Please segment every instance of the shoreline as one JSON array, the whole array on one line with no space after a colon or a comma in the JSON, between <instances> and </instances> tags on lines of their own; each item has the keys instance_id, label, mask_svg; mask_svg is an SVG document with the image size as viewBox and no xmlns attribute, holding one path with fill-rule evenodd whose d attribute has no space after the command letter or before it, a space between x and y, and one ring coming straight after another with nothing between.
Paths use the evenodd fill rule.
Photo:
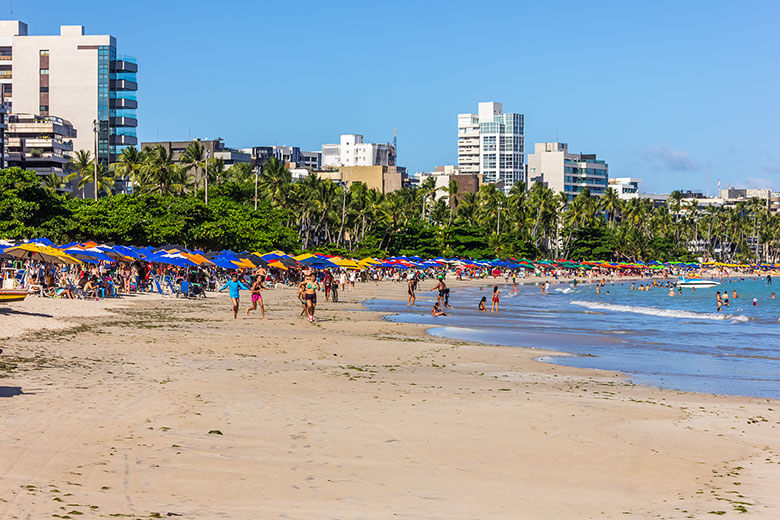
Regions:
<instances>
[{"instance_id":1,"label":"shoreline","mask_svg":"<svg viewBox=\"0 0 780 520\"><path fill-rule=\"evenodd\" d=\"M225 294L203 300L138 299L111 316L80 319L85 328L10 338L0 359L35 357L46 362L19 361L20 368L0 377L0 389L19 388L21 393L0 398L0 431L7 455L0 462L0 519L65 515L76 509L86 518L180 514L187 518L264 518L285 515L289 518L576 518L615 517L712 518L711 510L736 519L742 506L756 517L770 517L780 511L776 488L780 473L780 449L775 441L780 419L777 401L689 393L630 384L616 372L568 367L534 359L549 352L531 348L489 346L429 336L419 324L389 322L362 304L374 296L404 298L405 284L363 284L341 294L343 303L320 303L316 325L297 319L300 308L291 289L264 292L268 321L242 317L232 320Z\"/></svg>"}]
</instances>

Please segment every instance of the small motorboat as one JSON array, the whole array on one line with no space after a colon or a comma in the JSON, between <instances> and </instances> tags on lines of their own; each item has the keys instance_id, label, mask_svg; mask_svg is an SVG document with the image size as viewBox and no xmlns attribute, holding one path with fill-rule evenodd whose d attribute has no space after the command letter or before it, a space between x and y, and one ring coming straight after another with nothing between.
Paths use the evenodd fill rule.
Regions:
<instances>
[{"instance_id":1,"label":"small motorboat","mask_svg":"<svg viewBox=\"0 0 780 520\"><path fill-rule=\"evenodd\" d=\"M679 280L676 284L677 287L707 288L715 287L722 283L715 280L707 280L699 278L693 278L689 279L681 276Z\"/></svg>"},{"instance_id":2,"label":"small motorboat","mask_svg":"<svg viewBox=\"0 0 780 520\"><path fill-rule=\"evenodd\" d=\"M28 293L26 289L0 289L0 304L3 304L12 302L23 301L26 297Z\"/></svg>"}]
</instances>

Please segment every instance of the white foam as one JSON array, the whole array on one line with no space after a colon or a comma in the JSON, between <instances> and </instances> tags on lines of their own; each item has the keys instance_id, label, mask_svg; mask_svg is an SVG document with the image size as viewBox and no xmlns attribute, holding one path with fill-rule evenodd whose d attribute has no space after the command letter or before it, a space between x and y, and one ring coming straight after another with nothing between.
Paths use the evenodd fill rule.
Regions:
<instances>
[{"instance_id":1,"label":"white foam","mask_svg":"<svg viewBox=\"0 0 780 520\"><path fill-rule=\"evenodd\" d=\"M712 313L705 313L672 309L665 309L654 307L632 306L606 303L574 300L570 303L591 309L608 310L618 312L624 312L663 317L711 320L731 320L735 322L748 322L750 318L740 315L735 315Z\"/></svg>"}]
</instances>

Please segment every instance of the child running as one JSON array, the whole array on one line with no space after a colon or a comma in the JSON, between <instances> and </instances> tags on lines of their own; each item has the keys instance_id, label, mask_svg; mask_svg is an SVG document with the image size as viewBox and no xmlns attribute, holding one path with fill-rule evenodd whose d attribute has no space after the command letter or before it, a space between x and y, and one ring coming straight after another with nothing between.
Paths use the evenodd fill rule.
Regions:
<instances>
[{"instance_id":1,"label":"child running","mask_svg":"<svg viewBox=\"0 0 780 520\"><path fill-rule=\"evenodd\" d=\"M259 303L261 314L262 319L265 320L266 319L264 309L262 294L263 287L264 277L260 275L257 275L251 287L251 296L252 306L246 310L246 315L249 316L250 311L257 309Z\"/></svg>"},{"instance_id":2,"label":"child running","mask_svg":"<svg viewBox=\"0 0 780 520\"><path fill-rule=\"evenodd\" d=\"M229 295L232 301L232 310L234 319L237 319L237 315L239 307L240 289L246 290L248 289L243 283L239 281L239 277L237 273L234 273L230 281L226 282L224 286L218 291L221 292L228 287L229 291Z\"/></svg>"}]
</instances>

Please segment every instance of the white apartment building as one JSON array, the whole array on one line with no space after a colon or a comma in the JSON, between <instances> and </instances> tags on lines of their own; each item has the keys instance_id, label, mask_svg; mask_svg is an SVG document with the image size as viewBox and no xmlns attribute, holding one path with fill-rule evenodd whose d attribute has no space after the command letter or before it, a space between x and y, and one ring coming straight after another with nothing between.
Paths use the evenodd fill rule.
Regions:
<instances>
[{"instance_id":1,"label":"white apartment building","mask_svg":"<svg viewBox=\"0 0 780 520\"><path fill-rule=\"evenodd\" d=\"M434 179L435 183L435 191L433 195L434 200L443 199L449 203L449 187L450 181L456 181L458 185L458 194L459 196L465 193L477 193L482 182L481 175L472 173L463 173L459 166L455 165L443 165L435 168L434 172L422 172L419 174L418 185L422 185L427 179Z\"/></svg>"},{"instance_id":2,"label":"white apartment building","mask_svg":"<svg viewBox=\"0 0 780 520\"><path fill-rule=\"evenodd\" d=\"M626 200L636 198L638 198L639 184L642 180L638 178L623 177L618 178L609 178L608 183L608 187L614 189L620 199Z\"/></svg>"},{"instance_id":3,"label":"white apartment building","mask_svg":"<svg viewBox=\"0 0 780 520\"><path fill-rule=\"evenodd\" d=\"M551 143L535 143L534 153L528 155L528 169L529 185L540 181L556 193L564 192L570 201L587 187L592 195L598 196L603 194L608 186L608 166L605 161L597 159L595 154L574 154L569 152L567 143L549 142Z\"/></svg>"},{"instance_id":4,"label":"white apartment building","mask_svg":"<svg viewBox=\"0 0 780 520\"><path fill-rule=\"evenodd\" d=\"M377 166L394 166L396 159L396 148L391 144L368 143L364 141L364 136L359 134L345 134L340 136L340 144L322 144L322 167Z\"/></svg>"},{"instance_id":5,"label":"white apartment building","mask_svg":"<svg viewBox=\"0 0 780 520\"><path fill-rule=\"evenodd\" d=\"M483 102L478 104L478 114L464 113L458 115L458 164L461 174L480 174L486 183L502 182L504 190L508 192L516 182L524 180L524 114L503 113L502 103Z\"/></svg>"},{"instance_id":6,"label":"white apartment building","mask_svg":"<svg viewBox=\"0 0 780 520\"><path fill-rule=\"evenodd\" d=\"M78 134L73 140L74 150L88 150L94 153L94 129L93 122L97 122L99 160L112 163L124 147L137 144L136 134L137 82L136 78L137 66L133 58L118 56L116 39L109 35L86 35L83 25L62 25L59 35L29 35L27 24L17 20L2 20L0 24L0 87L12 113L22 113L57 117L70 121Z\"/></svg>"}]
</instances>

